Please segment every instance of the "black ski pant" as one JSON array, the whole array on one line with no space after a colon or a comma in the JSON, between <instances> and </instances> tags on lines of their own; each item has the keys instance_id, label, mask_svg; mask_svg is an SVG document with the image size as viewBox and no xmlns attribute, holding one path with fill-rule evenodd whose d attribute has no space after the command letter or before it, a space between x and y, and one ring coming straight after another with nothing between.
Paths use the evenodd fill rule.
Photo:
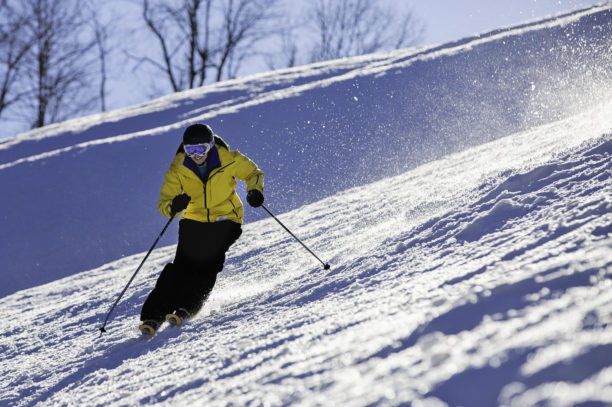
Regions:
<instances>
[{"instance_id":1,"label":"black ski pant","mask_svg":"<svg viewBox=\"0 0 612 407\"><path fill-rule=\"evenodd\" d=\"M231 245L238 239L242 232L240 224L227 220L211 223L200 222L188 219L182 219L179 224L179 236L176 255L174 261L166 265L158 278L155 287L146 300L141 311L141 320L163 321L166 314L171 313L180 308L184 308L194 315L200 310L215 285L217 274L223 269L225 254Z\"/></svg>"}]
</instances>

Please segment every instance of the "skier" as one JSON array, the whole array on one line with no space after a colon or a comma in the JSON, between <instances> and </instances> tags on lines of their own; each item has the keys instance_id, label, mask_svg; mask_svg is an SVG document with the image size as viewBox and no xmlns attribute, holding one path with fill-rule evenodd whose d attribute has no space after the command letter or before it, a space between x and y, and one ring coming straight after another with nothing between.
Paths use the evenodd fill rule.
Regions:
<instances>
[{"instance_id":1,"label":"skier","mask_svg":"<svg viewBox=\"0 0 612 407\"><path fill-rule=\"evenodd\" d=\"M140 331L152 337L165 320L174 325L178 326L198 312L208 297L224 264L226 252L242 233L243 205L235 190L237 178L245 182L247 189L247 202L253 207L259 207L264 203L263 188L264 174L251 160L237 151L230 150L228 144L212 131L209 125L195 123L186 129L176 155L165 176L160 193L158 210L166 217L174 217L184 210L179 226L179 234L176 254L173 262L166 265L160 275L154 288L142 306Z\"/></svg>"}]
</instances>

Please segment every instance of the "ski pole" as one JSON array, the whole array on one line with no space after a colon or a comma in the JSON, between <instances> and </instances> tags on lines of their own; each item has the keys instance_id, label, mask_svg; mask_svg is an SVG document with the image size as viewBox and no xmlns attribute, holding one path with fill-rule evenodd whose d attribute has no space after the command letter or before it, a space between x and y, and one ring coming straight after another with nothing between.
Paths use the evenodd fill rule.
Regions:
<instances>
[{"instance_id":1,"label":"ski pole","mask_svg":"<svg viewBox=\"0 0 612 407\"><path fill-rule=\"evenodd\" d=\"M272 213L266 206L262 204L262 208L284 228L292 237L296 240L312 255L322 264L323 264L325 270L331 269L329 264L324 262L314 253L298 238Z\"/></svg>"},{"instance_id":2,"label":"ski pole","mask_svg":"<svg viewBox=\"0 0 612 407\"><path fill-rule=\"evenodd\" d=\"M174 218L175 214L171 214L171 216L169 220L163 229L142 261L132 276L123 290L119 295L115 302L110 309L106 317L102 327L98 330L101 330L100 337L106 332L105 327L108 321L111 314L116 306L139 271L159 241Z\"/></svg>"}]
</instances>

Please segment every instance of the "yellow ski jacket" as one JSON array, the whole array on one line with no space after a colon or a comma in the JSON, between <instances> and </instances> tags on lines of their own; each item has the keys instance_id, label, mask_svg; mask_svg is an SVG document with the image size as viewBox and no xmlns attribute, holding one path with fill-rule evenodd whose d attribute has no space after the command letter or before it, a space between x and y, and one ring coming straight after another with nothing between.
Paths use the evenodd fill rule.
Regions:
<instances>
[{"instance_id":1,"label":"yellow ski jacket","mask_svg":"<svg viewBox=\"0 0 612 407\"><path fill-rule=\"evenodd\" d=\"M183 214L183 218L204 222L214 222L227 219L242 224L244 209L241 201L235 191L237 184L236 178L246 182L247 191L256 189L263 193L263 182L264 174L252 161L238 151L231 151L226 143L215 134L215 147L210 150L206 168L201 169L184 153L181 146L165 176L160 193L158 209L166 218L171 216L170 208L173 198L183 192L192 197Z\"/></svg>"}]
</instances>

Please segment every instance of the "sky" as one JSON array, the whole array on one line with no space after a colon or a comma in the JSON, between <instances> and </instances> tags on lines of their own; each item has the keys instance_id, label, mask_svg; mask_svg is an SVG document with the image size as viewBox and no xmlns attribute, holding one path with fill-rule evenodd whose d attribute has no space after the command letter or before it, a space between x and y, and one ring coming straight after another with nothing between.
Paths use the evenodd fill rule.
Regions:
<instances>
[{"instance_id":1,"label":"sky","mask_svg":"<svg viewBox=\"0 0 612 407\"><path fill-rule=\"evenodd\" d=\"M487 31L501 27L515 24L558 13L601 3L601 1L555 0L514 0L510 1L494 0L432 0L424 1L410 0L405 2L412 7L416 15L423 19L427 29L424 44L428 45L446 42L473 34Z\"/></svg>"}]
</instances>

